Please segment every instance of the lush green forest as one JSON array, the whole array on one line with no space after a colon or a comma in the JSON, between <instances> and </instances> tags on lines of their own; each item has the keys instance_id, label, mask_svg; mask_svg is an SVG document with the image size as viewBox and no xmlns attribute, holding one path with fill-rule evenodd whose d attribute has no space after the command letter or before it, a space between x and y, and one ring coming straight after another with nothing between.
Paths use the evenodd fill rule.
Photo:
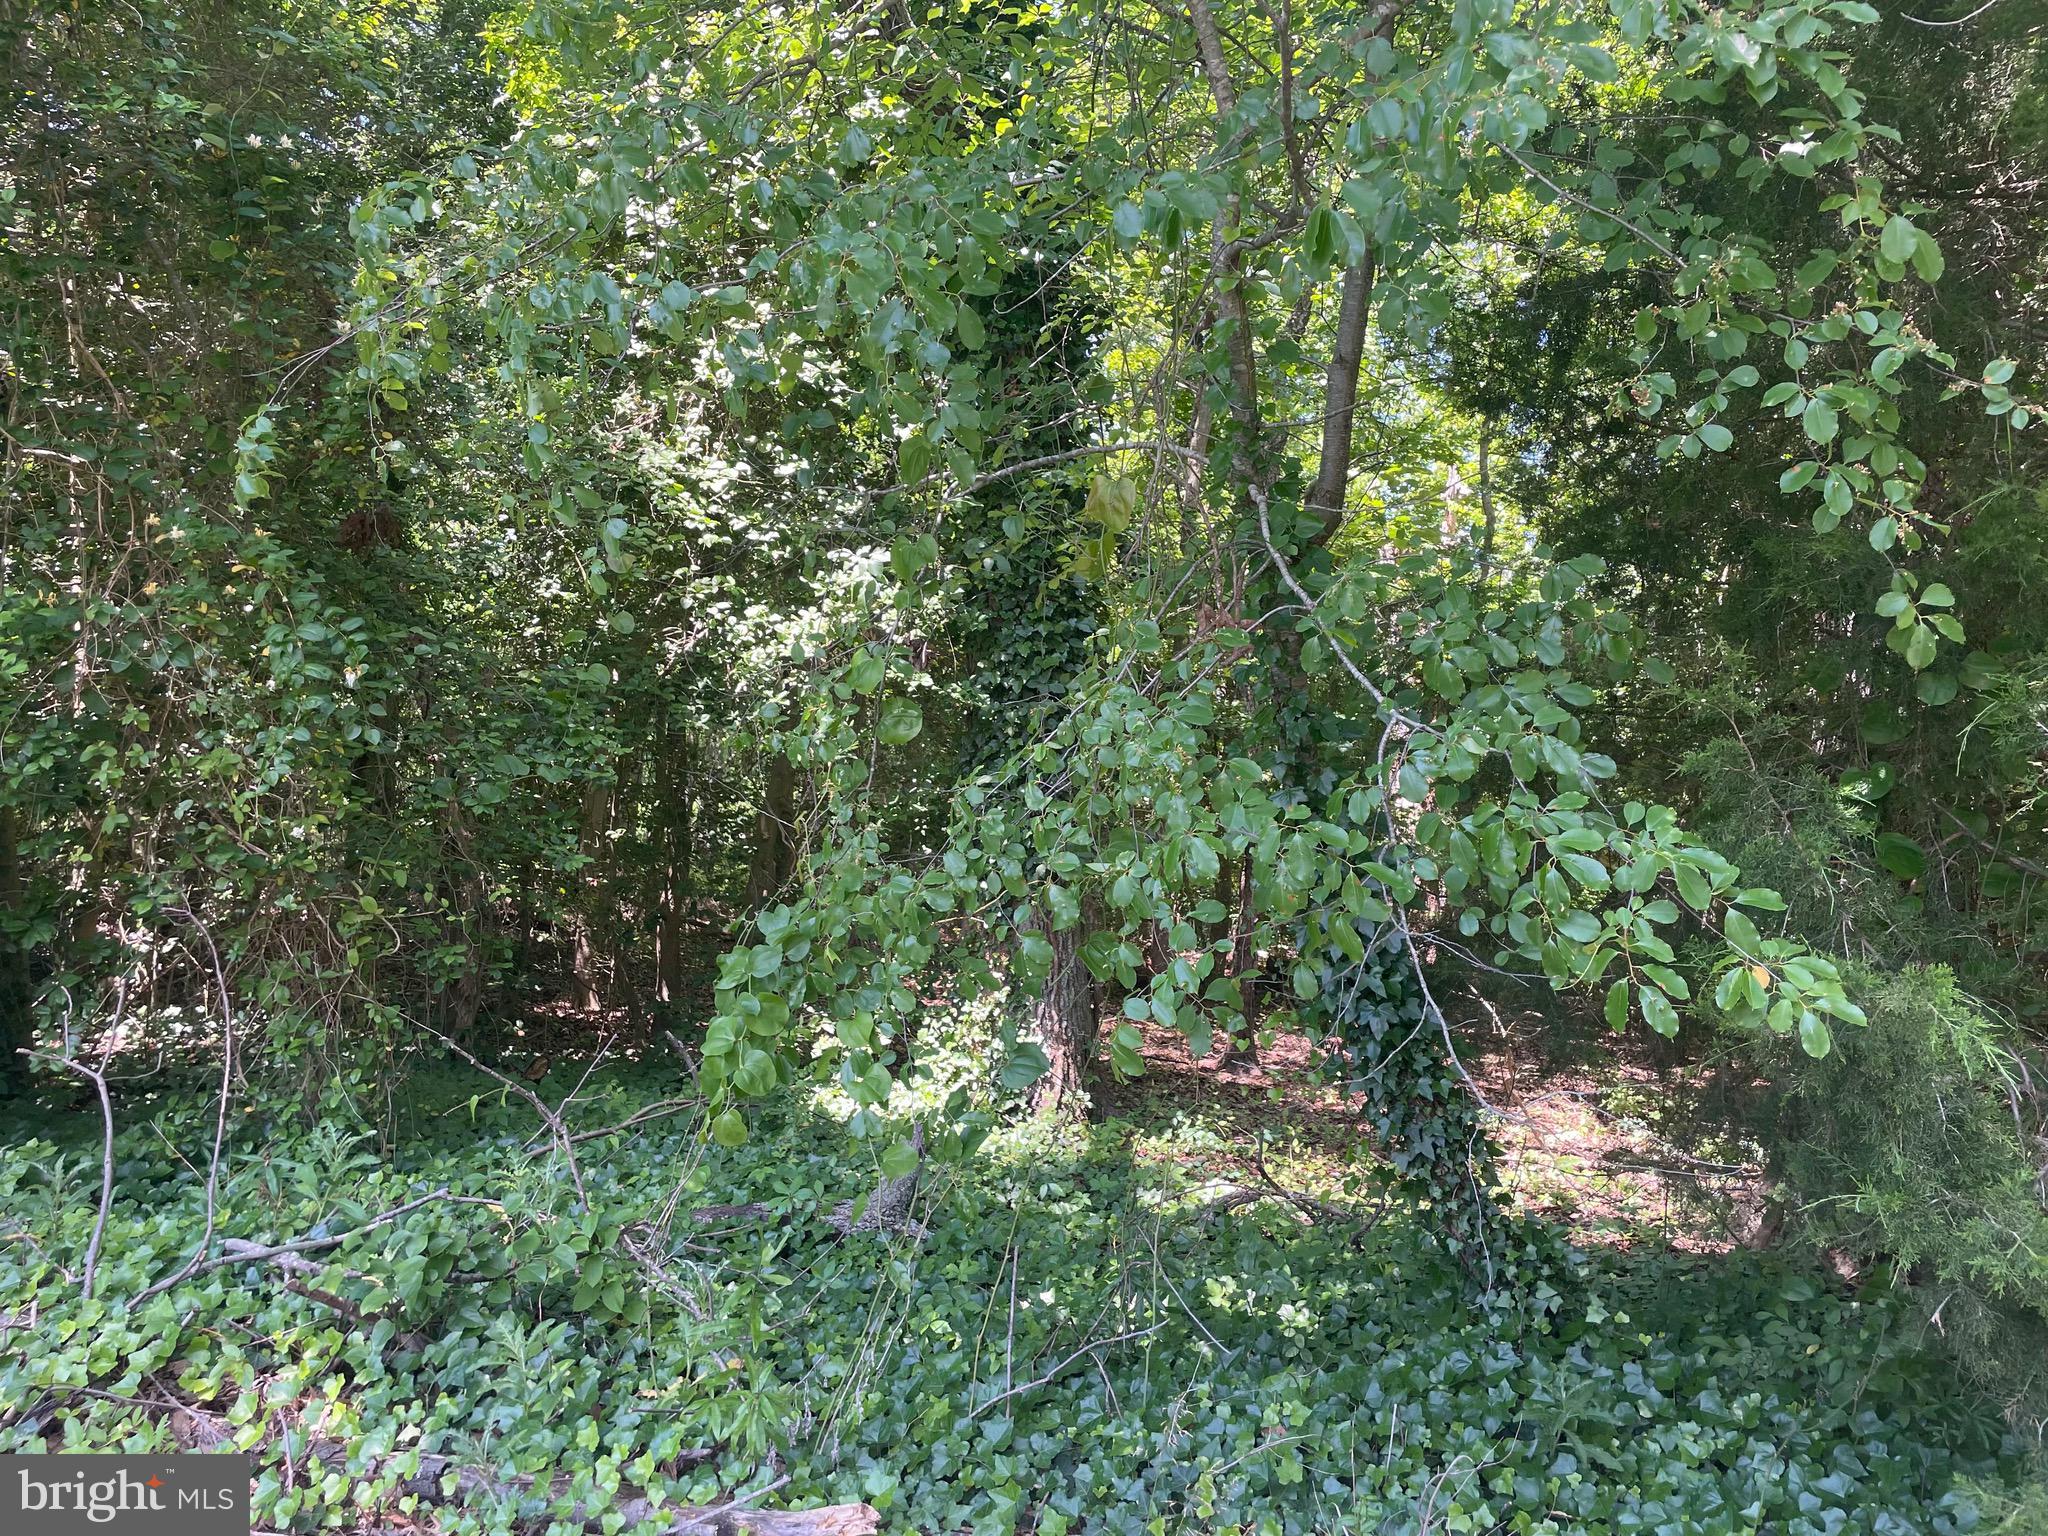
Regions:
<instances>
[{"instance_id":1,"label":"lush green forest","mask_svg":"<svg viewBox=\"0 0 2048 1536\"><path fill-rule=\"evenodd\" d=\"M0 1452L249 1452L258 1530L383 1532L1880 1533L2048 1533L2048 15L2033 0L856 0L11 0L0 26Z\"/></svg>"}]
</instances>

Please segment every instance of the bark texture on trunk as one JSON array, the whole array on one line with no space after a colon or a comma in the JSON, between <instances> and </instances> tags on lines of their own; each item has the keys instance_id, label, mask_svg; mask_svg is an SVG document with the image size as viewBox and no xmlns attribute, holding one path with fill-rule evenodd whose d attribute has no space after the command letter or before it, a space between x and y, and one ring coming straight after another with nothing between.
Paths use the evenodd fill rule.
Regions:
<instances>
[{"instance_id":1,"label":"bark texture on trunk","mask_svg":"<svg viewBox=\"0 0 2048 1536\"><path fill-rule=\"evenodd\" d=\"M1321 520L1318 542L1329 539L1343 524L1351 458L1358 383L1375 279L1374 255L1369 245L1358 261L1345 273L1331 361L1326 372L1323 424L1317 476L1305 503Z\"/></svg>"},{"instance_id":2,"label":"bark texture on trunk","mask_svg":"<svg viewBox=\"0 0 2048 1536\"><path fill-rule=\"evenodd\" d=\"M1497 533L1497 517L1492 487L1490 460L1490 441L1494 420L1489 416L1482 423L1478 444L1478 466L1479 490L1483 520L1483 528L1479 566L1480 580L1485 582L1490 574Z\"/></svg>"},{"instance_id":3,"label":"bark texture on trunk","mask_svg":"<svg viewBox=\"0 0 2048 1536\"><path fill-rule=\"evenodd\" d=\"M1257 917L1253 858L1248 850L1238 867L1232 947L1227 975L1237 984L1245 1021L1245 1038L1226 1047L1219 1065L1257 1065L1257 1031L1262 1010L1256 941Z\"/></svg>"},{"instance_id":4,"label":"bark texture on trunk","mask_svg":"<svg viewBox=\"0 0 2048 1536\"><path fill-rule=\"evenodd\" d=\"M1093 980L1079 954L1080 934L1077 927L1061 932L1047 931L1054 959L1043 992L1033 1005L1033 1028L1051 1066L1031 1089L1030 1101L1033 1112L1044 1117L1077 1118L1085 1112L1098 1028Z\"/></svg>"},{"instance_id":5,"label":"bark texture on trunk","mask_svg":"<svg viewBox=\"0 0 2048 1536\"><path fill-rule=\"evenodd\" d=\"M756 835L749 866L748 900L751 910L764 906L789 882L794 868L795 769L784 753L771 752L765 764L763 801L756 818Z\"/></svg>"}]
</instances>

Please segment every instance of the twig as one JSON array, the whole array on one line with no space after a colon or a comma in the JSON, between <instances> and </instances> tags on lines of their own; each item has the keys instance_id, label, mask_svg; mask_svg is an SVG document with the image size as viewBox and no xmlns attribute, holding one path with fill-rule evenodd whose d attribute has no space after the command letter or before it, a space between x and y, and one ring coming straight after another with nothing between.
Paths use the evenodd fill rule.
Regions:
<instances>
[{"instance_id":1,"label":"twig","mask_svg":"<svg viewBox=\"0 0 2048 1536\"><path fill-rule=\"evenodd\" d=\"M1930 20L1904 13L1904 19L1920 26L1934 28L1963 26L1988 12L1998 4L2000 0L1986 0L1978 8L1959 18L1948 20Z\"/></svg>"},{"instance_id":2,"label":"twig","mask_svg":"<svg viewBox=\"0 0 2048 1536\"><path fill-rule=\"evenodd\" d=\"M215 1129L205 1188L204 1224L200 1241L182 1270L136 1297L137 1302L210 1267L203 1262L212 1243L217 1224L218 1192L234 1063L233 1007L219 952L205 923L188 909L166 909L192 923L208 947L214 981L221 1003L223 1026L222 1074L218 1100Z\"/></svg>"},{"instance_id":3,"label":"twig","mask_svg":"<svg viewBox=\"0 0 2048 1536\"><path fill-rule=\"evenodd\" d=\"M701 1108L705 1100L695 1097L664 1101L645 1107L617 1123L603 1128L576 1133L570 1139L573 1144L611 1136L648 1122L694 1108Z\"/></svg>"},{"instance_id":4,"label":"twig","mask_svg":"<svg viewBox=\"0 0 2048 1536\"><path fill-rule=\"evenodd\" d=\"M426 1195L387 1210L344 1232L323 1237L311 1237L270 1245L252 1245L238 1242L233 1245L236 1250L189 1264L178 1273L145 1289L134 1298L131 1305L136 1305L196 1275L239 1262L261 1262L275 1259L283 1255L319 1251L338 1246L356 1236L383 1226L436 1202L483 1205L496 1208L500 1202L482 1197L456 1196L445 1186Z\"/></svg>"},{"instance_id":5,"label":"twig","mask_svg":"<svg viewBox=\"0 0 2048 1536\"><path fill-rule=\"evenodd\" d=\"M19 1054L47 1061L86 1078L94 1084L103 1113L103 1151L101 1192L97 1216L86 1253L82 1281L82 1295L85 1300L93 1299L99 1257L110 1216L114 1182L113 1144L114 1122L106 1079L102 1073L69 1058L25 1048Z\"/></svg>"},{"instance_id":6,"label":"twig","mask_svg":"<svg viewBox=\"0 0 2048 1536\"><path fill-rule=\"evenodd\" d=\"M1036 1389L1057 1379L1070 1364L1084 1356L1119 1343L1128 1342L1148 1337L1160 1331L1166 1325L1162 1321L1145 1328L1122 1333L1103 1339L1088 1342L1064 1358L1050 1371L1037 1379L1009 1389L987 1400L972 1410L968 1416L970 1422L997 1404Z\"/></svg>"},{"instance_id":7,"label":"twig","mask_svg":"<svg viewBox=\"0 0 2048 1536\"><path fill-rule=\"evenodd\" d=\"M587 1211L590 1205L586 1187L573 1150L575 1142L558 1113L552 1109L526 1084L484 1063L453 1039L429 1026L420 1026L470 1064L521 1096L534 1108L553 1135L567 1165L581 1207Z\"/></svg>"}]
</instances>

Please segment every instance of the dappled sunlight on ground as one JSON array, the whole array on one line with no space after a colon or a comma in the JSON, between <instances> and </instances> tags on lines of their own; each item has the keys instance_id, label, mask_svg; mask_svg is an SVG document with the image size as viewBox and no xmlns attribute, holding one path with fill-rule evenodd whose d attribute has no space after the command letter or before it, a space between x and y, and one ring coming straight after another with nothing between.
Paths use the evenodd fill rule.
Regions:
<instances>
[{"instance_id":1,"label":"dappled sunlight on ground","mask_svg":"<svg viewBox=\"0 0 2048 1536\"><path fill-rule=\"evenodd\" d=\"M1660 1133L1643 1112L1700 1071L1660 1068L1639 1041L1618 1037L1607 1052L1576 1063L1551 1060L1529 1037L1502 1028L1463 1046L1467 1067L1493 1110L1505 1185L1518 1207L1565 1223L1577 1242L1617 1248L1658 1247L1693 1253L1723 1252L1749 1242L1759 1227L1764 1200L1762 1169L1748 1160L1701 1158ZM1286 1170L1305 1187L1330 1188L1341 1181L1372 1137L1355 1101L1317 1074L1318 1046L1303 1033L1282 1033L1261 1044L1257 1060L1226 1060L1220 1050L1197 1062L1179 1030L1143 1022L1143 1077L1101 1083L1095 1092L1099 1112L1140 1126L1138 1157L1176 1162L1197 1178L1250 1175L1247 1148L1264 1141L1267 1171ZM1145 1131L1156 1127L1178 1132L1149 1148Z\"/></svg>"}]
</instances>

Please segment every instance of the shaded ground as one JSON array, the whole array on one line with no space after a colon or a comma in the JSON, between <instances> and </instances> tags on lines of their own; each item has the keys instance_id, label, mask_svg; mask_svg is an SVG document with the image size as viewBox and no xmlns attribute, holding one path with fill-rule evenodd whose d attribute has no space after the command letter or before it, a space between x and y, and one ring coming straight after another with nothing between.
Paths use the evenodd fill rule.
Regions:
<instances>
[{"instance_id":1,"label":"shaded ground","mask_svg":"<svg viewBox=\"0 0 2048 1536\"><path fill-rule=\"evenodd\" d=\"M1661 1247L1680 1252L1720 1252L1754 1243L1765 1219L1764 1171L1738 1147L1723 1160L1700 1158L1659 1132L1657 1116L1672 1103L1694 1100L1714 1067L1660 1067L1638 1037L1621 1036L1585 1061L1558 1061L1538 1019L1499 1020L1462 1046L1466 1066L1492 1109L1506 1186L1519 1206L1567 1224L1577 1241L1618 1248ZM1316 1075L1317 1046L1305 1034L1282 1034L1261 1048L1258 1060L1225 1062L1219 1053L1196 1063L1178 1030L1140 1023L1145 1076L1128 1082L1104 1081L1095 1091L1101 1112L1146 1127L1198 1128L1214 1133L1213 1151L1190 1151L1186 1135L1137 1155L1169 1159L1202 1176L1242 1177L1251 1172L1245 1148L1262 1139L1272 1146L1268 1167L1286 1166L1318 1188L1335 1184L1371 1135L1354 1102Z\"/></svg>"}]
</instances>

